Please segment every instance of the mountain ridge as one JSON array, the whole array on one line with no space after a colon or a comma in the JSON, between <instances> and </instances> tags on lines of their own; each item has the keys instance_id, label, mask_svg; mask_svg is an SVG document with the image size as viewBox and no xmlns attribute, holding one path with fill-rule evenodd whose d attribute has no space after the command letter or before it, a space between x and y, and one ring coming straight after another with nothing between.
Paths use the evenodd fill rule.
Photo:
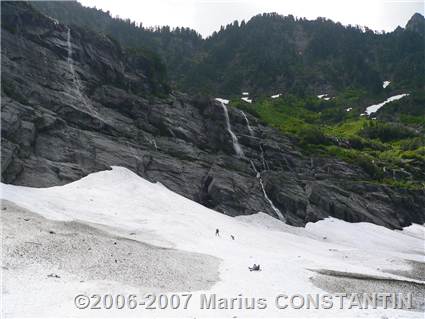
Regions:
<instances>
[{"instance_id":1,"label":"mountain ridge","mask_svg":"<svg viewBox=\"0 0 425 319\"><path fill-rule=\"evenodd\" d=\"M415 13L409 20L406 25L406 30L408 30L419 33L425 33L425 18L422 14L418 13Z\"/></svg>"},{"instance_id":2,"label":"mountain ridge","mask_svg":"<svg viewBox=\"0 0 425 319\"><path fill-rule=\"evenodd\" d=\"M244 90L259 95L270 95L280 91L298 94L321 94L326 91L332 93L352 87L365 89L377 94L382 91L381 83L386 80L394 81L403 88L412 87L424 88L425 78L415 71L425 67L422 54L424 47L424 34L415 32L408 32L404 29L398 29L390 33L378 34L365 27L347 26L322 18L314 20L298 19L273 13L256 15L248 21L230 23L204 40L193 30L186 28L177 28L173 30L166 26L156 29L141 28L129 20L114 19L104 12L90 8L84 8L76 2L67 4L67 13L60 10L62 4L38 2L33 4L39 10L64 22L90 27L101 32L109 34L115 38L125 47L142 46L157 53L165 64L172 84L175 88L192 94L201 93L216 96L225 95L234 97Z\"/></svg>"}]
</instances>

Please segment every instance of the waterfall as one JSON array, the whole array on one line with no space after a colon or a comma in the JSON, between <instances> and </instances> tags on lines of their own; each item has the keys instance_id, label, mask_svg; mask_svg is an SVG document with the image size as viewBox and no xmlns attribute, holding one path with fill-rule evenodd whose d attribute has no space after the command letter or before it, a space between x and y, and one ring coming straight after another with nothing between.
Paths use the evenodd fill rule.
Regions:
<instances>
[{"instance_id":1,"label":"waterfall","mask_svg":"<svg viewBox=\"0 0 425 319\"><path fill-rule=\"evenodd\" d=\"M248 119L246 115L243 111L240 111L245 119L247 126L249 132L251 136L254 136L254 133L251 127Z\"/></svg>"},{"instance_id":2,"label":"waterfall","mask_svg":"<svg viewBox=\"0 0 425 319\"><path fill-rule=\"evenodd\" d=\"M262 174L258 173L259 177L258 177L263 193L265 198L269 203L271 207L274 211L278 217L281 221L286 222L286 220L282 213L280 211L274 204L270 198L268 196L265 190L264 185L262 180L261 175Z\"/></svg>"},{"instance_id":3,"label":"waterfall","mask_svg":"<svg viewBox=\"0 0 425 319\"><path fill-rule=\"evenodd\" d=\"M281 221L286 222L286 220L282 213L280 211L274 204L270 198L268 196L265 190L265 189L261 175L261 173L256 169L255 165L251 159L250 162L250 163L253 169L256 174L256 177L259 181L264 197L271 207Z\"/></svg>"},{"instance_id":4,"label":"waterfall","mask_svg":"<svg viewBox=\"0 0 425 319\"><path fill-rule=\"evenodd\" d=\"M227 129L227 130L231 136L234 150L236 154L240 157L244 157L244 154L242 149L235 134L233 132L231 128L230 121L228 113L227 106L222 102L220 102L224 112Z\"/></svg>"},{"instance_id":5,"label":"waterfall","mask_svg":"<svg viewBox=\"0 0 425 319\"><path fill-rule=\"evenodd\" d=\"M72 29L68 28L67 33L67 52L68 54L67 61L72 75L72 79L75 83L76 79L75 72L73 64L72 53L71 33L71 30Z\"/></svg>"},{"instance_id":6,"label":"waterfall","mask_svg":"<svg viewBox=\"0 0 425 319\"><path fill-rule=\"evenodd\" d=\"M263 170L268 170L269 168L264 156L264 151L262 146L260 142L259 146L261 153L261 158L263 166ZM247 128L251 136L254 137L254 132L245 113L241 110L240 112L241 112L245 119L247 126ZM255 167L254 165L253 167L257 174L258 172ZM253 165L252 161L251 160L251 165Z\"/></svg>"},{"instance_id":7,"label":"waterfall","mask_svg":"<svg viewBox=\"0 0 425 319\"><path fill-rule=\"evenodd\" d=\"M272 201L268 196L265 189L261 175L261 174L257 169L255 165L251 159L250 163L256 175L256 177L259 181L264 197L270 206L277 216L281 221L286 222L285 218L278 208L276 207ZM220 102L224 112L226 122L227 130L232 137L233 145L235 152L239 157L244 157L244 154L239 144L236 136L231 129L230 121L226 105L222 102ZM248 129L252 137L255 134L250 126L249 121L244 112L241 111L246 121ZM261 154L264 168L267 169L267 164L264 158L264 152L262 147L260 143Z\"/></svg>"},{"instance_id":8,"label":"waterfall","mask_svg":"<svg viewBox=\"0 0 425 319\"><path fill-rule=\"evenodd\" d=\"M250 162L250 163L255 173L257 178L258 178L260 173L258 171L255 166L255 165L251 159Z\"/></svg>"},{"instance_id":9,"label":"waterfall","mask_svg":"<svg viewBox=\"0 0 425 319\"><path fill-rule=\"evenodd\" d=\"M97 116L97 112L90 107L86 99L81 92L81 88L82 86L80 81L75 71L74 66L74 62L72 56L73 52L72 52L71 31L70 27L69 29L68 27L67 34L67 51L68 55L67 60L72 77L72 80L74 85L75 93L78 99L83 102L83 104L87 110L88 111L93 111Z\"/></svg>"}]
</instances>

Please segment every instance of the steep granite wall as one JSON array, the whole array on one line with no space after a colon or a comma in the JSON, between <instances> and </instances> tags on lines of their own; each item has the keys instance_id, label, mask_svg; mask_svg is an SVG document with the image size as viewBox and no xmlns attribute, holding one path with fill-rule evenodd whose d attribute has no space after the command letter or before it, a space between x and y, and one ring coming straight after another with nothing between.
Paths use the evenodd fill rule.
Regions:
<instances>
[{"instance_id":1,"label":"steep granite wall","mask_svg":"<svg viewBox=\"0 0 425 319\"><path fill-rule=\"evenodd\" d=\"M236 155L223 109L219 102L201 98L192 98L177 92L168 94L165 85L154 81L151 76L152 69L149 60L127 55L112 39L73 26L67 27L38 13L25 3L8 3L2 2L2 155L2 182L40 187L66 184L95 171L107 169L112 165L123 166L152 181L159 181L174 191L231 216L255 213L259 211L278 217L264 194L256 170L260 173L266 194L289 224L303 226L306 222L332 216L352 222L368 221L396 229L414 222L425 223L425 191L406 191L365 182L369 178L361 169L335 159L310 157L300 154L295 141L264 125L247 113L251 131L243 113L235 108L228 108L229 122L245 156Z\"/></svg>"}]
</instances>

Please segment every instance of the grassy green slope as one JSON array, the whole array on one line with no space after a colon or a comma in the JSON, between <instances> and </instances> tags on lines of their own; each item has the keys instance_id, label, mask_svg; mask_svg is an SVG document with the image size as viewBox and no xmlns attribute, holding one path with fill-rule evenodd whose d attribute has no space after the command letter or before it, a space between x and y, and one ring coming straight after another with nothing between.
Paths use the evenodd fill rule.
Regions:
<instances>
[{"instance_id":1,"label":"grassy green slope","mask_svg":"<svg viewBox=\"0 0 425 319\"><path fill-rule=\"evenodd\" d=\"M361 167L370 175L370 182L379 183L405 188L425 188L425 138L424 134L425 122L425 94L416 91L404 99L387 104L376 114L371 118L359 115L364 112L366 106L378 101L381 97L370 98L365 92L357 90L347 90L327 101L314 97L308 97L302 98L290 95L284 95L277 99L261 98L250 104L240 100L232 100L230 105L249 112L267 124L276 128L283 132L296 138L304 152L313 153L319 156L332 156Z\"/></svg>"}]
</instances>

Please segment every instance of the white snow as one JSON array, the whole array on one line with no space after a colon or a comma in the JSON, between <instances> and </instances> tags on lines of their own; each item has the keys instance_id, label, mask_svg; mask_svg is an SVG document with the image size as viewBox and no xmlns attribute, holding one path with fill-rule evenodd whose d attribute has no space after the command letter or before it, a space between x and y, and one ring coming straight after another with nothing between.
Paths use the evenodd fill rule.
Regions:
<instances>
[{"instance_id":1,"label":"white snow","mask_svg":"<svg viewBox=\"0 0 425 319\"><path fill-rule=\"evenodd\" d=\"M54 315L58 317L78 316L82 317L99 316L139 316L156 317L167 316L204 317L208 316L221 317L342 317L423 317L423 313L419 312L379 308L363 310L357 308L324 310L290 309L280 310L275 307L274 298L279 294L289 294L326 293L312 284L309 278L316 274L308 269L328 269L414 281L400 275L385 273L379 269L399 269L406 266L404 259L423 261L423 238L424 226L412 225L404 231L392 231L382 227L367 223L352 224L332 218L309 224L304 228L291 227L268 215L261 213L233 218L214 211L172 192L159 183L151 183L122 167L114 167L109 171L98 172L64 186L45 188L33 188L2 184L2 197L49 219L65 221L77 220L82 223L113 228L117 234L141 233L139 240L162 247L168 247L215 256L221 259L220 280L208 291L194 291L188 311L162 310L77 310L72 303L76 293L95 294L140 294L140 287L133 287L115 282L94 280L82 283L63 273L61 278L48 280L33 267L25 267L15 270L17 280L3 287L3 311L10 317ZM201 293L215 293L220 297L254 297L267 299L267 308L251 310L211 310L199 309L199 297ZM255 263L261 264L262 272L249 272L247 267ZM166 287L158 287L157 291L169 292ZM220 229L220 238L214 235L216 228ZM13 270L3 271L3 276L8 276ZM235 240L230 240L230 235L235 236Z\"/></svg>"},{"instance_id":2,"label":"white snow","mask_svg":"<svg viewBox=\"0 0 425 319\"><path fill-rule=\"evenodd\" d=\"M425 227L424 227L421 225L415 224L411 224L413 225L404 228L403 233L420 239L425 240Z\"/></svg>"},{"instance_id":3,"label":"white snow","mask_svg":"<svg viewBox=\"0 0 425 319\"><path fill-rule=\"evenodd\" d=\"M365 112L368 116L369 115L376 112L382 107L386 104L390 102L398 100L404 97L410 95L405 93L406 94L401 94L390 97L386 100L384 102L367 107Z\"/></svg>"},{"instance_id":4,"label":"white snow","mask_svg":"<svg viewBox=\"0 0 425 319\"><path fill-rule=\"evenodd\" d=\"M247 97L243 97L240 99L248 103L252 103L252 99L251 99Z\"/></svg>"},{"instance_id":5,"label":"white snow","mask_svg":"<svg viewBox=\"0 0 425 319\"><path fill-rule=\"evenodd\" d=\"M349 107L345 110L348 112L350 112L352 109L352 107Z\"/></svg>"},{"instance_id":6,"label":"white snow","mask_svg":"<svg viewBox=\"0 0 425 319\"><path fill-rule=\"evenodd\" d=\"M274 99L278 98L283 94L279 93L278 94L272 95L271 98Z\"/></svg>"},{"instance_id":7,"label":"white snow","mask_svg":"<svg viewBox=\"0 0 425 319\"><path fill-rule=\"evenodd\" d=\"M327 101L331 99L331 96L330 98L326 92L325 94L321 94L316 96L320 99L326 100Z\"/></svg>"},{"instance_id":8,"label":"white snow","mask_svg":"<svg viewBox=\"0 0 425 319\"><path fill-rule=\"evenodd\" d=\"M249 94L249 92L242 92L243 97L244 96L248 96Z\"/></svg>"},{"instance_id":9,"label":"white snow","mask_svg":"<svg viewBox=\"0 0 425 319\"><path fill-rule=\"evenodd\" d=\"M229 102L229 100L222 98L215 98L215 100L219 102L224 104L228 104Z\"/></svg>"},{"instance_id":10,"label":"white snow","mask_svg":"<svg viewBox=\"0 0 425 319\"><path fill-rule=\"evenodd\" d=\"M389 85L390 85L391 82L389 81L384 81L383 84L383 88L385 88Z\"/></svg>"}]
</instances>

